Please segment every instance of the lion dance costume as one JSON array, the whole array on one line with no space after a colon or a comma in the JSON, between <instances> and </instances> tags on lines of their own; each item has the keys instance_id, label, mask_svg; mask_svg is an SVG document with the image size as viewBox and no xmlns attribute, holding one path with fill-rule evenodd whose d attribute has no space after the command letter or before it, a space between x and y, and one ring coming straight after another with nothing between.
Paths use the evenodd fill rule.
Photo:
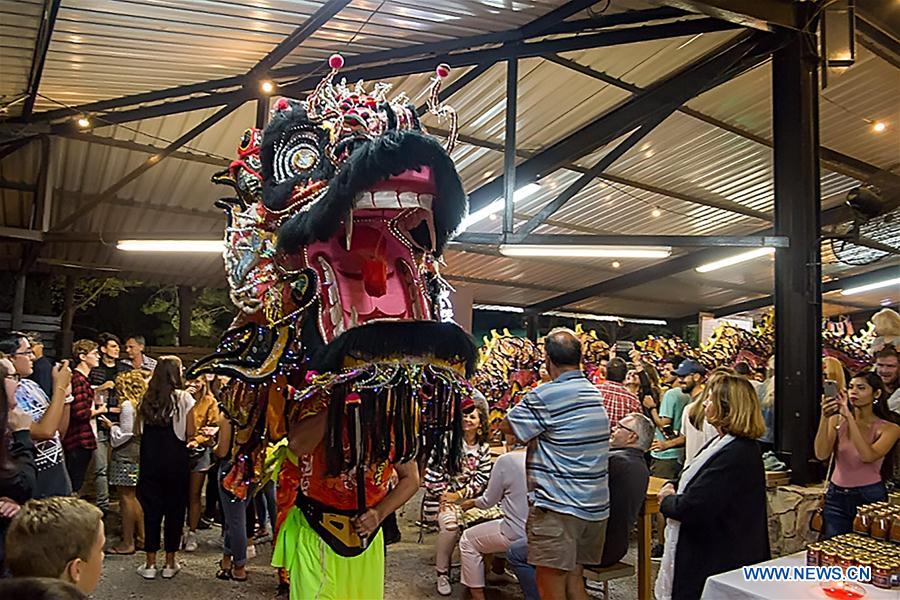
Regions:
<instances>
[{"instance_id":1,"label":"lion dance costume","mask_svg":"<svg viewBox=\"0 0 900 600\"><path fill-rule=\"evenodd\" d=\"M241 311L212 354L192 366L190 376L213 373L230 376L232 383L223 405L236 427L234 463L222 486L237 498L246 498L265 476L266 448L288 437L292 424L325 413L325 435L312 454L289 456L280 472L280 531L273 562L289 571L292 597L375 598L383 596L383 542L380 530L363 540L349 522L388 495L395 464L414 461L454 471L462 448L460 401L472 393L467 379L473 372L476 354L472 339L451 320L448 285L439 275L438 263L443 247L466 213L466 197L449 153L455 140L456 114L439 102L438 91L450 69L440 64L432 81L428 110L451 123L447 149L424 131L417 110L403 94L388 100L389 85L376 84L372 90L333 81L344 60L336 54L329 61L330 71L305 101L278 98L266 130L249 129L243 136L235 162L212 180L233 186L238 196L218 201L227 218L224 258L232 300Z\"/></svg>"}]
</instances>

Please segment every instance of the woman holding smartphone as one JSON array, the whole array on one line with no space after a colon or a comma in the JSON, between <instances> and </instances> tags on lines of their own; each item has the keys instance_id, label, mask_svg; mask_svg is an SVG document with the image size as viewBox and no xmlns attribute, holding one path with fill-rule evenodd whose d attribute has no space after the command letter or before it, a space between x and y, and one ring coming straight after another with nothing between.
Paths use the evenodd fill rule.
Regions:
<instances>
[{"instance_id":1,"label":"woman holding smartphone","mask_svg":"<svg viewBox=\"0 0 900 600\"><path fill-rule=\"evenodd\" d=\"M824 462L834 456L834 470L826 493L823 514L823 535L825 539L851 532L857 509L861 505L885 500L887 495L881 472L884 459L900 437L900 427L891 421L886 404L886 392L879 376L873 372L862 372L851 378L847 392L838 390L835 397L823 396L820 421L814 444L816 458Z\"/></svg>"}]
</instances>

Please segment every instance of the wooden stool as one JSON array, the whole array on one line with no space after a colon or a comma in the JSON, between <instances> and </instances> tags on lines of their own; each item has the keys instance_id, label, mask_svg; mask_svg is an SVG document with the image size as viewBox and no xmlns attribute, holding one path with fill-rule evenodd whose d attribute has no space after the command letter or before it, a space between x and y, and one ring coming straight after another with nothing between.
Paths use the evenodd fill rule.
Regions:
<instances>
[{"instance_id":1,"label":"wooden stool","mask_svg":"<svg viewBox=\"0 0 900 600\"><path fill-rule=\"evenodd\" d=\"M603 583L603 596L604 600L608 600L609 596L608 582L615 579L631 577L635 574L635 567L632 565L621 561L604 568L594 568L584 567L583 574L586 579Z\"/></svg>"}]
</instances>

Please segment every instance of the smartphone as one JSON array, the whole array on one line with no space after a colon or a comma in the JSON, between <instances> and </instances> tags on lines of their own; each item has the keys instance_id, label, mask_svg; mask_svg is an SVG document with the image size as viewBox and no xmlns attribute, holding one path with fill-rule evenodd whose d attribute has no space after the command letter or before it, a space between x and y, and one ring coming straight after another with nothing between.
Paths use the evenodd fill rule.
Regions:
<instances>
[{"instance_id":1,"label":"smartphone","mask_svg":"<svg viewBox=\"0 0 900 600\"><path fill-rule=\"evenodd\" d=\"M631 361L630 354L633 349L634 350L635 346L634 342L628 341L617 341L615 347L615 352L616 356L622 359L627 362Z\"/></svg>"},{"instance_id":2,"label":"smartphone","mask_svg":"<svg viewBox=\"0 0 900 600\"><path fill-rule=\"evenodd\" d=\"M834 380L827 379L824 381L823 392L825 397L831 399L837 398L838 394L837 382Z\"/></svg>"}]
</instances>

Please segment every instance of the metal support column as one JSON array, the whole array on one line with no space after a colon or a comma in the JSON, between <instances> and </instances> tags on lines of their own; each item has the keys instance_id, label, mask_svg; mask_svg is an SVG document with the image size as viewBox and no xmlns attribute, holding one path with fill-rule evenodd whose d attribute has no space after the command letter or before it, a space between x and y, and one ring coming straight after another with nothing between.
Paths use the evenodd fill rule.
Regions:
<instances>
[{"instance_id":1,"label":"metal support column","mask_svg":"<svg viewBox=\"0 0 900 600\"><path fill-rule=\"evenodd\" d=\"M21 330L24 322L24 308L27 283L27 275L33 267L39 254L40 248L39 243L31 242L24 245L22 249L22 256L20 262L20 267L16 275L14 291L13 304L11 314L11 330Z\"/></svg>"},{"instance_id":2,"label":"metal support column","mask_svg":"<svg viewBox=\"0 0 900 600\"><path fill-rule=\"evenodd\" d=\"M793 484L806 484L815 480L821 470L812 452L821 395L821 332L820 201L818 111L818 61L815 38L812 34L786 29L787 44L774 53L772 71L774 155L775 233L790 238L790 247L777 249L775 263L775 320L776 390L775 447L789 457ZM811 22L813 3L798 3L797 23L804 24Z\"/></svg>"},{"instance_id":3,"label":"metal support column","mask_svg":"<svg viewBox=\"0 0 900 600\"><path fill-rule=\"evenodd\" d=\"M516 131L517 107L518 59L510 58L507 62L505 134L504 149L504 195L505 203L504 207L503 230L504 235L512 235L514 228L514 196L516 188Z\"/></svg>"},{"instance_id":4,"label":"metal support column","mask_svg":"<svg viewBox=\"0 0 900 600\"><path fill-rule=\"evenodd\" d=\"M75 312L74 297L76 280L74 275L67 273L64 280L64 296L61 328L60 343L58 354L60 356L68 356L74 341L73 325Z\"/></svg>"},{"instance_id":5,"label":"metal support column","mask_svg":"<svg viewBox=\"0 0 900 600\"><path fill-rule=\"evenodd\" d=\"M257 99L256 116L255 127L262 130L267 125L269 114L270 96L261 96Z\"/></svg>"}]
</instances>

